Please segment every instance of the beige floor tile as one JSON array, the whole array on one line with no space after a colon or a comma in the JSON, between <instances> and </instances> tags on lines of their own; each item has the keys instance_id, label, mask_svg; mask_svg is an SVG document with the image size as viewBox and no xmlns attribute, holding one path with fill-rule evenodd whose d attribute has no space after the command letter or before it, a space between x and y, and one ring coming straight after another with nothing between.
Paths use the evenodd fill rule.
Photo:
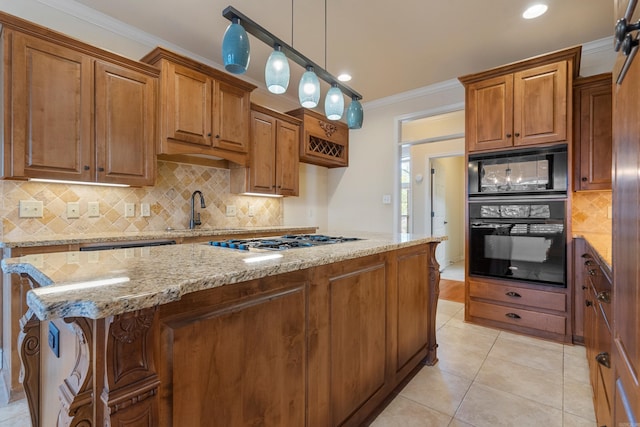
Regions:
<instances>
[{"instance_id":1,"label":"beige floor tile","mask_svg":"<svg viewBox=\"0 0 640 427\"><path fill-rule=\"evenodd\" d=\"M402 390L399 394L404 397L435 410L448 415L453 416L469 388L471 384L471 379L465 378L442 371L437 365L433 367L426 367L419 371L416 375Z\"/></svg>"},{"instance_id":2,"label":"beige floor tile","mask_svg":"<svg viewBox=\"0 0 640 427\"><path fill-rule=\"evenodd\" d=\"M564 411L591 421L595 421L595 415L593 403L593 397L591 385L583 382L578 382L565 378L564 385Z\"/></svg>"},{"instance_id":3,"label":"beige floor tile","mask_svg":"<svg viewBox=\"0 0 640 427\"><path fill-rule=\"evenodd\" d=\"M472 380L477 374L483 362L487 355L486 353L475 353L466 351L462 346L451 345L445 341L439 341L438 355L439 361L436 366L442 370Z\"/></svg>"},{"instance_id":4,"label":"beige floor tile","mask_svg":"<svg viewBox=\"0 0 640 427\"><path fill-rule=\"evenodd\" d=\"M561 377L563 374L563 351L561 346L559 350L551 349L538 345L537 340L533 338L527 340L507 338L501 333L491 350L490 355L501 359L526 366L547 370Z\"/></svg>"},{"instance_id":5,"label":"beige floor tile","mask_svg":"<svg viewBox=\"0 0 640 427\"><path fill-rule=\"evenodd\" d=\"M397 396L373 422L370 426L375 427L447 427L451 421L451 417L421 405L401 396Z\"/></svg>"},{"instance_id":6,"label":"beige floor tile","mask_svg":"<svg viewBox=\"0 0 640 427\"><path fill-rule=\"evenodd\" d=\"M560 343L545 340L523 335L502 331L500 334L500 338L522 343L525 343L529 345L532 345L543 348L548 350L560 352L564 352L564 345Z\"/></svg>"},{"instance_id":7,"label":"beige floor tile","mask_svg":"<svg viewBox=\"0 0 640 427\"><path fill-rule=\"evenodd\" d=\"M551 372L518 364L489 355L483 364L475 380L476 383L483 384L498 390L514 394L560 410L563 410L563 378Z\"/></svg>"},{"instance_id":8,"label":"beige floor tile","mask_svg":"<svg viewBox=\"0 0 640 427\"><path fill-rule=\"evenodd\" d=\"M589 369L588 362L585 355L577 356L573 354L564 353L564 378L574 381L590 384L589 375Z\"/></svg>"},{"instance_id":9,"label":"beige floor tile","mask_svg":"<svg viewBox=\"0 0 640 427\"><path fill-rule=\"evenodd\" d=\"M475 427L473 425L454 418L451 422L448 427Z\"/></svg>"},{"instance_id":10,"label":"beige floor tile","mask_svg":"<svg viewBox=\"0 0 640 427\"><path fill-rule=\"evenodd\" d=\"M563 422L562 411L551 407L545 406L529 400L479 384L473 383L456 414L455 418L478 427L496 427L500 426L509 427L537 427L541 426L550 427L561 427Z\"/></svg>"},{"instance_id":11,"label":"beige floor tile","mask_svg":"<svg viewBox=\"0 0 640 427\"><path fill-rule=\"evenodd\" d=\"M468 331L474 334L478 334L492 337L497 338L500 334L499 330L477 325L470 323L465 322L463 318L460 319L453 315L453 318L448 322L448 326L451 326Z\"/></svg>"},{"instance_id":12,"label":"beige floor tile","mask_svg":"<svg viewBox=\"0 0 640 427\"><path fill-rule=\"evenodd\" d=\"M449 314L452 316L459 312L459 311L464 309L464 305L465 304L447 300L439 299L437 306L437 312L440 313Z\"/></svg>"},{"instance_id":13,"label":"beige floor tile","mask_svg":"<svg viewBox=\"0 0 640 427\"><path fill-rule=\"evenodd\" d=\"M0 408L0 426L9 420L13 420L17 417L25 417L25 415L28 420L28 405L26 399L21 399L21 400L10 403L7 405ZM12 426L15 424L11 424Z\"/></svg>"},{"instance_id":14,"label":"beige floor tile","mask_svg":"<svg viewBox=\"0 0 640 427\"><path fill-rule=\"evenodd\" d=\"M453 315L444 313L437 313L436 316L436 330L440 329L452 319L453 319Z\"/></svg>"},{"instance_id":15,"label":"beige floor tile","mask_svg":"<svg viewBox=\"0 0 640 427\"><path fill-rule=\"evenodd\" d=\"M566 412L563 415L563 427L598 427L596 422L592 420L588 420Z\"/></svg>"},{"instance_id":16,"label":"beige floor tile","mask_svg":"<svg viewBox=\"0 0 640 427\"><path fill-rule=\"evenodd\" d=\"M449 346L455 346L464 352L474 352L488 354L496 340L496 336L490 334L478 333L473 328L457 327L456 323L453 319L437 332L436 338L438 342L444 342Z\"/></svg>"},{"instance_id":17,"label":"beige floor tile","mask_svg":"<svg viewBox=\"0 0 640 427\"><path fill-rule=\"evenodd\" d=\"M580 345L571 345L565 344L564 347L564 352L565 354L569 354L575 356L586 357L586 349L584 346Z\"/></svg>"}]
</instances>

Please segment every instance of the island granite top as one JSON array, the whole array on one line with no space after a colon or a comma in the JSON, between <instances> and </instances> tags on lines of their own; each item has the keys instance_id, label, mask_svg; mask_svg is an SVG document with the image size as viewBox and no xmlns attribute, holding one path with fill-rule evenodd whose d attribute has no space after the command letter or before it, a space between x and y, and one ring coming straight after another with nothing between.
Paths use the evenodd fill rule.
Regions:
<instances>
[{"instance_id":1,"label":"island granite top","mask_svg":"<svg viewBox=\"0 0 640 427\"><path fill-rule=\"evenodd\" d=\"M447 237L432 237L423 235L351 232L326 234L362 238L362 240L319 246L278 251L245 251L216 247L201 243L82 252L78 251L32 255L2 260L2 270L7 273L27 273L40 287L27 292L27 304L40 320L70 317L84 317L97 319L181 300L182 295L216 287L333 263L425 243L444 241Z\"/></svg>"}]
</instances>

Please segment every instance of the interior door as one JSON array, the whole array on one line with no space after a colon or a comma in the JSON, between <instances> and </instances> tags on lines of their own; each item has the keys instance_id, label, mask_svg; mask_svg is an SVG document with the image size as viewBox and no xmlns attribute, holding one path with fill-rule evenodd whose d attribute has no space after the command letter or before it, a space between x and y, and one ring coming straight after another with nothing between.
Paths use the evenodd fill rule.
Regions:
<instances>
[{"instance_id":1,"label":"interior door","mask_svg":"<svg viewBox=\"0 0 640 427\"><path fill-rule=\"evenodd\" d=\"M431 226L432 236L443 236L448 235L448 222L446 218L447 214L446 191L446 182L443 178L443 173L438 174L438 170L443 171L443 166L439 159L431 159ZM440 242L436 249L436 259L442 268L448 265L450 260L447 259L447 240Z\"/></svg>"}]
</instances>

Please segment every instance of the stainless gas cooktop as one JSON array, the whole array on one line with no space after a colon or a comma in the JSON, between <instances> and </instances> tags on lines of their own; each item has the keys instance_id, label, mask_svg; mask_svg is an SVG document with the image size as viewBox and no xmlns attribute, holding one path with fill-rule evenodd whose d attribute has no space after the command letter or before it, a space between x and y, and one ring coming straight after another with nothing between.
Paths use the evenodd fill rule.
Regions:
<instances>
[{"instance_id":1,"label":"stainless gas cooktop","mask_svg":"<svg viewBox=\"0 0 640 427\"><path fill-rule=\"evenodd\" d=\"M330 236L318 234L304 234L300 235L286 235L278 237L274 237L254 239L233 239L221 241L210 241L208 245L219 247L242 250L258 249L276 251L333 244L341 243L351 241L362 240L359 238Z\"/></svg>"}]
</instances>

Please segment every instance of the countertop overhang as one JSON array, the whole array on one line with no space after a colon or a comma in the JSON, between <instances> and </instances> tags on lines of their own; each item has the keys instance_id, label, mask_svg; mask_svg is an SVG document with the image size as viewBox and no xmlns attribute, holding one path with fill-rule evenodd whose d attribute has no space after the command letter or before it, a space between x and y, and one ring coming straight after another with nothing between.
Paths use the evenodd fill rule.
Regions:
<instances>
[{"instance_id":1,"label":"countertop overhang","mask_svg":"<svg viewBox=\"0 0 640 427\"><path fill-rule=\"evenodd\" d=\"M77 251L32 255L2 260L2 270L7 273L27 274L40 286L27 292L27 304L40 320L70 317L82 317L98 319L177 301L186 294L216 287L314 267L416 245L446 240L448 238L409 234L367 233L328 233L363 238L357 241L281 251L252 252L215 247L202 243L83 252Z\"/></svg>"}]
</instances>

